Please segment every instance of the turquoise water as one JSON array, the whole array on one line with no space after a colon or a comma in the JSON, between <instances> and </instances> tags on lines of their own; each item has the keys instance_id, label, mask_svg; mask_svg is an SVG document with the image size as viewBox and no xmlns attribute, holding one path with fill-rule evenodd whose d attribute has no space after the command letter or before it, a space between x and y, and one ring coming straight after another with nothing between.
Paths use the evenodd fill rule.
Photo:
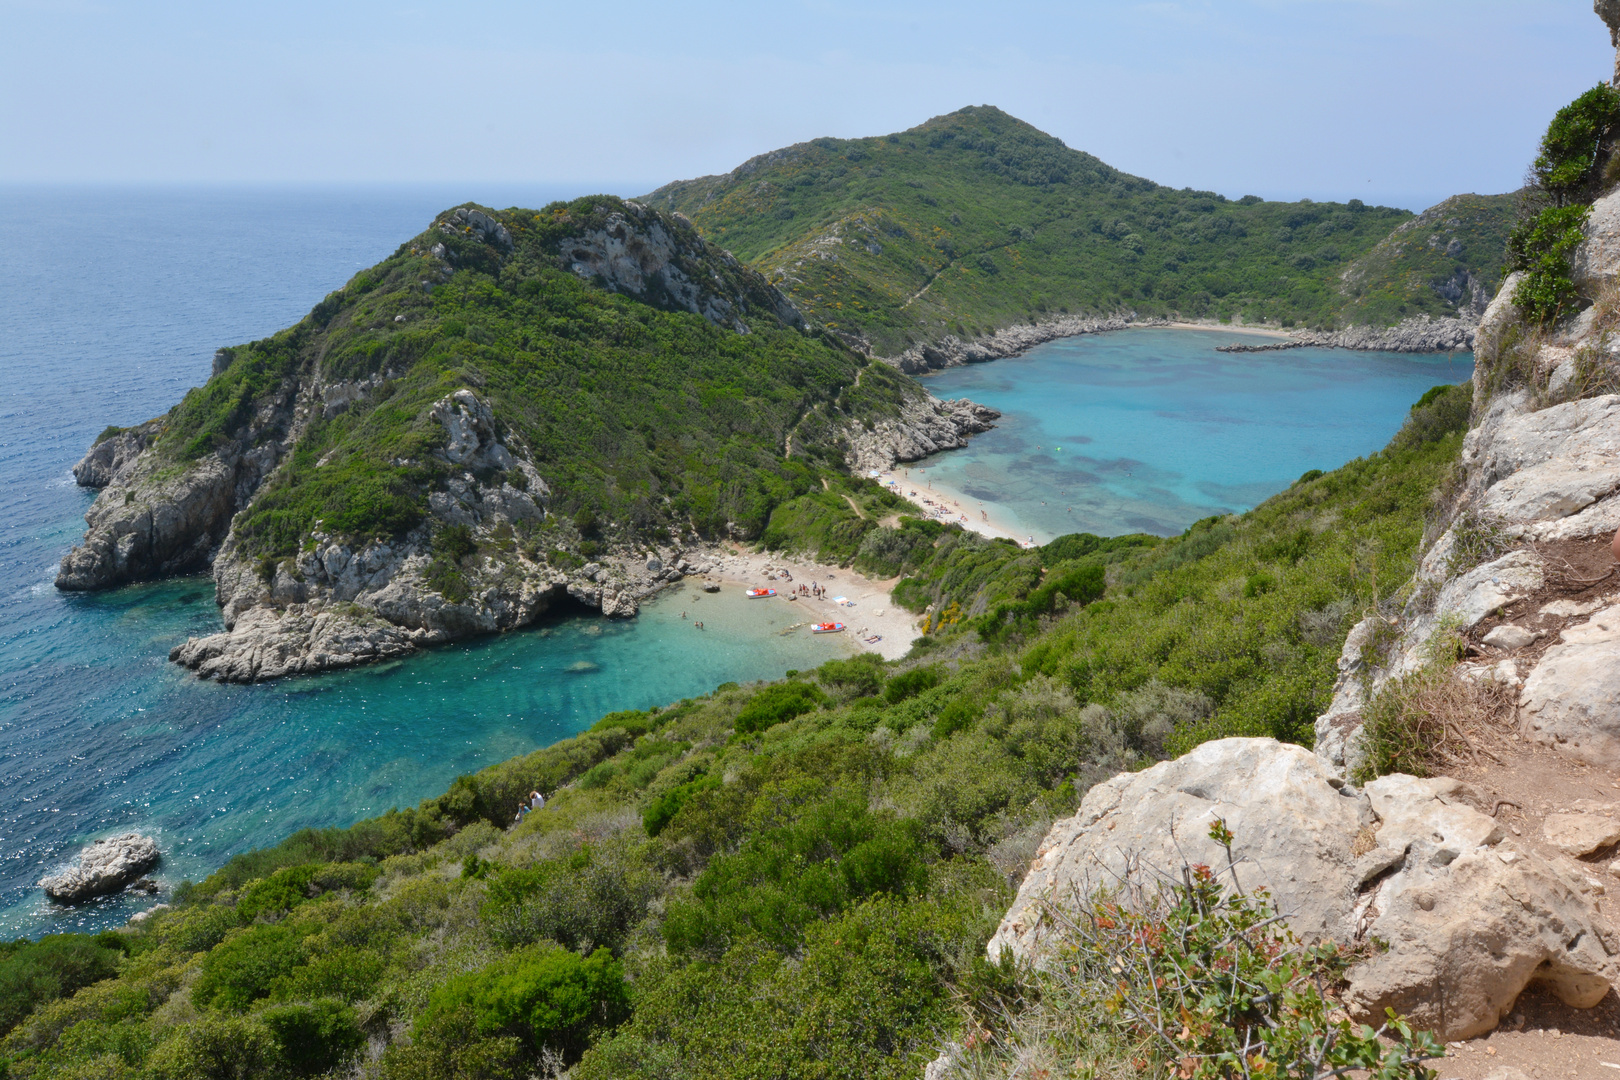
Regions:
<instances>
[{"instance_id":1,"label":"turquoise water","mask_svg":"<svg viewBox=\"0 0 1620 1080\"><path fill-rule=\"evenodd\" d=\"M1239 339L1265 340L1228 331L1142 329L1064 339L1044 344L1019 357L945 370L924 379L932 392L943 398L967 397L1004 412L996 428L961 448L912 464L908 475L920 491L931 480L967 496L962 506L972 515L989 503L1007 526L1042 543L1067 532L1176 534L1204 516L1248 510L1312 469L1331 469L1384 447L1412 405L1429 387L1470 377L1472 354L1418 355L1311 348L1259 353L1219 354L1214 347Z\"/></svg>"},{"instance_id":2,"label":"turquoise water","mask_svg":"<svg viewBox=\"0 0 1620 1080\"><path fill-rule=\"evenodd\" d=\"M79 538L92 493L74 487L68 470L106 423L129 424L160 413L206 377L215 347L261 337L297 320L322 296L417 232L440 210L481 192L413 190L302 192L0 189L0 484L0 938L117 924L150 901L115 899L69 912L45 903L34 882L89 839L127 828L155 833L165 854L162 880L199 879L237 851L277 842L296 828L345 824L441 792L454 776L551 743L615 709L649 706L711 690L722 681L770 678L844 654L850 644L837 638L777 633L793 621L794 606L679 591L652 604L636 620L612 621L575 611L531 629L351 672L253 687L203 684L165 661L173 643L220 627L211 581L198 577L86 596L60 593L51 584L60 556ZM537 205L570 192L515 193L509 201Z\"/></svg>"}]
</instances>

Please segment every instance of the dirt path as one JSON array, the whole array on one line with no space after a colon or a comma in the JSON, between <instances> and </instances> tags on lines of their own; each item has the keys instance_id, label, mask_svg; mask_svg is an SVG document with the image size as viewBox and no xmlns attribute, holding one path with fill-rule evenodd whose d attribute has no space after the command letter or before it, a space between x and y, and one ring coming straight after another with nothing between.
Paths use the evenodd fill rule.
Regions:
<instances>
[{"instance_id":1,"label":"dirt path","mask_svg":"<svg viewBox=\"0 0 1620 1080\"><path fill-rule=\"evenodd\" d=\"M1483 667L1511 660L1517 668L1517 683L1506 688L1509 705L1494 722L1480 722L1469 732L1474 745L1456 747L1457 759L1437 769L1473 787L1480 810L1493 813L1519 843L1564 869L1571 880L1581 885L1620 942L1620 904L1610 892L1620 892L1620 843L1576 858L1547 843L1543 827L1551 814L1578 810L1577 801L1620 805L1620 770L1597 767L1531 740L1516 700L1523 678L1565 627L1584 621L1586 614L1563 614L1572 608L1600 609L1620 598L1620 576L1608 573L1615 565L1606 539L1538 545L1549 571L1545 587L1506 606L1468 634L1468 661ZM1522 994L1495 1033L1449 1045L1446 1061L1434 1063L1441 1080L1483 1080L1495 1069L1509 1065L1538 1080L1620 1079L1620 998L1614 989L1594 1010L1568 1008L1546 991L1533 987ZM1484 634L1507 621L1543 634L1538 640L1514 652L1483 644ZM1551 604L1557 613L1542 613Z\"/></svg>"}]
</instances>

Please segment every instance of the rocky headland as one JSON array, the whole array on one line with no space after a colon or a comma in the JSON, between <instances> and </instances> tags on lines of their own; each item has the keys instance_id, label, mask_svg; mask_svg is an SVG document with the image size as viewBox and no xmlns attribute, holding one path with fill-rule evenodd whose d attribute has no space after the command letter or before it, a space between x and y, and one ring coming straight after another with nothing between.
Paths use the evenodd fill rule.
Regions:
<instances>
[{"instance_id":1,"label":"rocky headland","mask_svg":"<svg viewBox=\"0 0 1620 1080\"><path fill-rule=\"evenodd\" d=\"M223 629L175 645L169 659L209 678L242 683L319 672L403 655L421 647L525 626L561 603L582 605L612 617L633 617L646 597L706 564L713 539L750 539L763 523L726 522L707 539L668 508L643 499L632 522L597 522L590 513L556 514L552 472L578 463L543 459L514 417L527 407L522 398L497 399L475 368L461 386L401 413L399 390L423 376L410 357L434 339L412 325L433 318L432 296L464 268L484 273L513 264L548 284L515 294L543 301L561 276L589 295L616 294L660 310L695 314L733 340L753 341L762 326L825 350L786 297L756 273L702 239L685 220L626 200L596 205L536 251L523 245L531 222L464 207L448 212L394 258L403 262L387 313L373 314L375 280L333 294L285 338L304 357L292 366L262 342L217 352L210 382L162 419L104 433L73 471L78 484L101 491L86 515L85 538L62 559L56 587L79 592L209 569ZM778 437L777 456L841 457L846 469L871 470L961 445L999 415L969 401L942 402L891 371L873 404L857 409L847 398L803 408L797 425ZM324 472L365 457L367 446L332 442L327 433L358 425L413 449L326 482ZM332 339L340 332L386 341L385 331L404 343L392 352L367 343L363 368ZM439 343L484 345L491 332L456 321L435 331ZM330 517L358 499L403 520L392 529L361 514L335 526ZM869 374L857 356L841 351L858 393ZM317 501L330 512L285 516L299 502ZM212 408L216 419L200 425L195 416ZM333 484L329 497L302 494ZM518 364L507 354L485 363Z\"/></svg>"}]
</instances>

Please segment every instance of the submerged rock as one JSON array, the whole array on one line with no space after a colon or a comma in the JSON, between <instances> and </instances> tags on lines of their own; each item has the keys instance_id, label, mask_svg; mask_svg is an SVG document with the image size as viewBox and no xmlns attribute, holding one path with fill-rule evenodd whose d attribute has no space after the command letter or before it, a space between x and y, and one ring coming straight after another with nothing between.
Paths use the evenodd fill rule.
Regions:
<instances>
[{"instance_id":1,"label":"submerged rock","mask_svg":"<svg viewBox=\"0 0 1620 1080\"><path fill-rule=\"evenodd\" d=\"M1090 790L1075 817L1054 824L987 950L994 959L1004 945L1024 959L1040 959L1050 930L1043 911L1116 881L1134 867L1174 871L1185 862L1225 867L1227 854L1206 835L1217 816L1234 832L1235 873L1245 891L1265 887L1301 938L1352 945L1378 939L1389 946L1350 968L1344 1001L1355 1019L1377 1023L1389 1006L1448 1040L1491 1031L1527 985L1540 982L1573 1008L1590 1008L1603 998L1620 968L1605 922L1579 885L1532 851L1518 849L1496 821L1472 805L1473 793L1456 779L1385 776L1358 793L1308 750L1267 739L1227 739L1204 744L1183 757L1135 774L1123 774Z\"/></svg>"},{"instance_id":2,"label":"submerged rock","mask_svg":"<svg viewBox=\"0 0 1620 1080\"><path fill-rule=\"evenodd\" d=\"M58 902L71 904L120 891L142 880L144 874L159 863L161 856L155 839L133 832L93 842L81 851L77 865L42 879L39 883L49 898Z\"/></svg>"}]
</instances>

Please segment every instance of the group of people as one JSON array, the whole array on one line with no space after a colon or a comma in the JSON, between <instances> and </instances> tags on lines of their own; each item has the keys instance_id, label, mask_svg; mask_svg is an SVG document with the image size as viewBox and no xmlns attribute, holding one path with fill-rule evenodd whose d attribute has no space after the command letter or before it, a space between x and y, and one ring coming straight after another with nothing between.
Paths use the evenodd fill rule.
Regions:
<instances>
[{"instance_id":1,"label":"group of people","mask_svg":"<svg viewBox=\"0 0 1620 1080\"><path fill-rule=\"evenodd\" d=\"M545 804L544 796L536 790L532 790L525 801L520 805L514 820L514 825L522 823L530 812L542 809Z\"/></svg>"},{"instance_id":2,"label":"group of people","mask_svg":"<svg viewBox=\"0 0 1620 1080\"><path fill-rule=\"evenodd\" d=\"M818 598L824 597L826 590L813 581L808 586L804 585L800 585L797 590L800 595Z\"/></svg>"}]
</instances>

